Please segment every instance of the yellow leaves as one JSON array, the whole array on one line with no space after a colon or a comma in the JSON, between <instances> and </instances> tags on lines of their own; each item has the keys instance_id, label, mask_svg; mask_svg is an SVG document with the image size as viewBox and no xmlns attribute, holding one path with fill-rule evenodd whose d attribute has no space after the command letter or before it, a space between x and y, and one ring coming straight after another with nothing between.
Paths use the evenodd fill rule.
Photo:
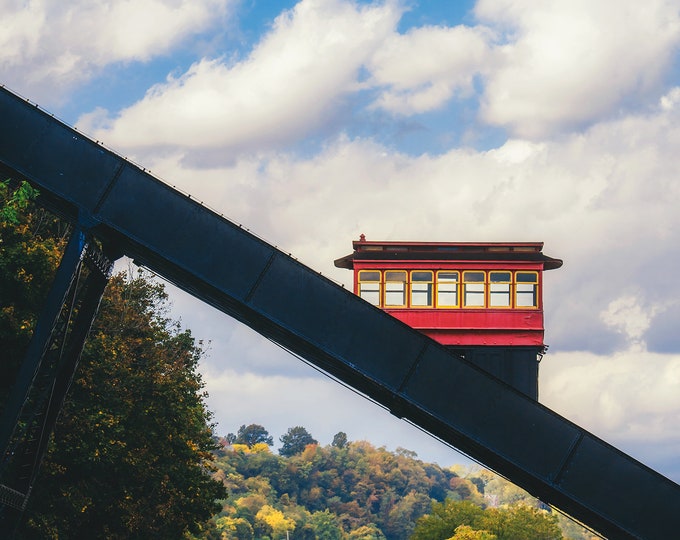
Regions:
<instances>
[{"instance_id":1,"label":"yellow leaves","mask_svg":"<svg viewBox=\"0 0 680 540\"><path fill-rule=\"evenodd\" d=\"M16 280L27 285L29 285L33 280L34 276L31 274L27 272L25 268L20 268L18 272L17 273Z\"/></svg>"},{"instance_id":2,"label":"yellow leaves","mask_svg":"<svg viewBox=\"0 0 680 540\"><path fill-rule=\"evenodd\" d=\"M276 509L269 505L265 505L256 513L256 519L263 521L271 527L273 531L273 535L276 536L284 534L288 531L292 531L295 527L295 520L290 518L286 518L284 514L279 510Z\"/></svg>"},{"instance_id":3,"label":"yellow leaves","mask_svg":"<svg viewBox=\"0 0 680 540\"><path fill-rule=\"evenodd\" d=\"M266 443L262 442L254 444L250 449L250 453L271 453L270 447Z\"/></svg>"}]
</instances>

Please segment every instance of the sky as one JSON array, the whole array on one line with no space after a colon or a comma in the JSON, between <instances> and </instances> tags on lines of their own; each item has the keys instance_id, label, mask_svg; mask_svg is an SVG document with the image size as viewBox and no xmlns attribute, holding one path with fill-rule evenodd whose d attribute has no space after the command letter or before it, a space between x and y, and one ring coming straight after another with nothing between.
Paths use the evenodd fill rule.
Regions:
<instances>
[{"instance_id":1,"label":"sky","mask_svg":"<svg viewBox=\"0 0 680 540\"><path fill-rule=\"evenodd\" d=\"M3 0L0 4L0 83L131 159L330 278L350 286L351 272L333 267L333 260L351 252L351 242L364 233L368 240L473 241L544 241L546 254L564 260L564 266L545 275L546 342L551 346L540 366L540 402L665 475L680 483L680 242L680 8L677 2L658 0L549 0L409 1L287 0ZM464 456L335 382L228 317L169 286L173 315L209 346L201 368L219 434L235 432L241 424L261 423L277 441L290 427L302 425L324 445L338 432L394 450L401 446L443 466L464 462Z\"/></svg>"}]
</instances>

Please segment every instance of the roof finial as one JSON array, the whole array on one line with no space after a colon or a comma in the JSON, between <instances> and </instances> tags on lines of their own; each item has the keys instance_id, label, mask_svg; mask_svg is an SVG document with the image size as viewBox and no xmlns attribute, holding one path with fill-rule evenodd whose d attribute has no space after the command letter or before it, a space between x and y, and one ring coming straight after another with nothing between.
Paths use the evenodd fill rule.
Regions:
<instances>
[{"instance_id":1,"label":"roof finial","mask_svg":"<svg viewBox=\"0 0 680 540\"><path fill-rule=\"evenodd\" d=\"M360 242L364 242L366 239L365 235L363 234L364 233L360 234Z\"/></svg>"}]
</instances>

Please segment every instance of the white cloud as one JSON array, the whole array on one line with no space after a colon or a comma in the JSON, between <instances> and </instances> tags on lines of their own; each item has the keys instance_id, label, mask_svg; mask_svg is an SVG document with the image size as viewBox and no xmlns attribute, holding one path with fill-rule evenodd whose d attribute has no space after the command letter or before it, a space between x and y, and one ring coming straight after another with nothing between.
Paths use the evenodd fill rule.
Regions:
<instances>
[{"instance_id":1,"label":"white cloud","mask_svg":"<svg viewBox=\"0 0 680 540\"><path fill-rule=\"evenodd\" d=\"M333 268L332 261L351 250L350 241L364 232L369 239L434 240L544 240L547 254L565 259L565 267L545 275L549 345L561 350L586 349L600 352L620 349L650 332L673 331L658 314L667 307L667 298L680 297L680 285L667 268L680 260L680 251L672 240L674 231L679 230L680 166L675 158L680 143L679 110L659 107L655 112L597 125L583 134L540 144L512 139L500 148L484 152L455 149L439 156L412 157L392 152L370 140L341 137L327 144L323 151L306 159L283 153L237 159L228 167L189 167L182 152L146 162L147 166L225 214L325 274L349 285L349 272ZM616 310L617 302L635 296L637 304ZM656 335L655 340L662 343L665 335Z\"/></svg>"},{"instance_id":2,"label":"white cloud","mask_svg":"<svg viewBox=\"0 0 680 540\"><path fill-rule=\"evenodd\" d=\"M653 307L647 311L640 305L637 298L629 295L621 297L610 302L606 309L600 312L600 316L604 323L627 336L632 343L639 343L650 326L653 317L657 309Z\"/></svg>"},{"instance_id":3,"label":"white cloud","mask_svg":"<svg viewBox=\"0 0 680 540\"><path fill-rule=\"evenodd\" d=\"M374 106L401 115L411 115L439 108L455 95L466 97L472 94L474 78L487 61L490 52L487 43L489 39L488 32L482 28L471 28L463 26L450 27L424 27L413 29L405 34L394 34L387 39L374 55L368 65L371 75L371 84L385 89L374 102Z\"/></svg>"},{"instance_id":4,"label":"white cloud","mask_svg":"<svg viewBox=\"0 0 680 540\"><path fill-rule=\"evenodd\" d=\"M224 21L231 0L110 0L94 2L83 0L64 2L57 0L4 1L0 6L0 17L4 22L0 45L0 65L4 73L4 83L35 99L53 100L55 92L87 79L107 65L115 62L146 61L155 56L167 52L190 35Z\"/></svg>"},{"instance_id":5,"label":"white cloud","mask_svg":"<svg viewBox=\"0 0 680 540\"><path fill-rule=\"evenodd\" d=\"M239 150L261 149L288 142L319 128L329 119L345 95L356 90L356 81L361 65L395 28L401 13L397 3L361 7L338 0L304 0L277 18L271 32L259 43L246 60L230 65L221 60L201 60L180 78L172 78L150 89L144 99L101 126L81 122L82 127L113 146L121 148L156 146L216 148Z\"/></svg>"},{"instance_id":6,"label":"white cloud","mask_svg":"<svg viewBox=\"0 0 680 540\"><path fill-rule=\"evenodd\" d=\"M481 0L474 9L478 19L506 36L505 42L498 45L496 69L488 73L482 111L483 118L490 123L507 127L518 136L537 137L590 124L601 118L616 113L633 96L638 103L641 96L659 94L665 71L675 56L680 40L680 16L675 2L660 0L643 3L632 0L624 2L617 0L593 2L586 0L567 2L556 0L540 2L508 0Z\"/></svg>"}]
</instances>

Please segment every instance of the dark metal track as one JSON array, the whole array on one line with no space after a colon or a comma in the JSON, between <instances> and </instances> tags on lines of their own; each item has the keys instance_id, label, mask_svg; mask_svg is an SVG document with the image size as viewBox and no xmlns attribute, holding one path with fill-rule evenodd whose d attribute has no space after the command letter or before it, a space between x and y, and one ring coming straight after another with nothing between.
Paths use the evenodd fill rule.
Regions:
<instances>
[{"instance_id":1,"label":"dark metal track","mask_svg":"<svg viewBox=\"0 0 680 540\"><path fill-rule=\"evenodd\" d=\"M234 224L154 178L150 174L65 125L33 105L4 89L0 90L0 173L26 179L41 190L43 203L67 219L87 219L97 224L92 231L97 237L206 302L255 329L403 417L489 466L531 493L611 538L667 539L675 537L680 527L680 486L479 369Z\"/></svg>"}]
</instances>

